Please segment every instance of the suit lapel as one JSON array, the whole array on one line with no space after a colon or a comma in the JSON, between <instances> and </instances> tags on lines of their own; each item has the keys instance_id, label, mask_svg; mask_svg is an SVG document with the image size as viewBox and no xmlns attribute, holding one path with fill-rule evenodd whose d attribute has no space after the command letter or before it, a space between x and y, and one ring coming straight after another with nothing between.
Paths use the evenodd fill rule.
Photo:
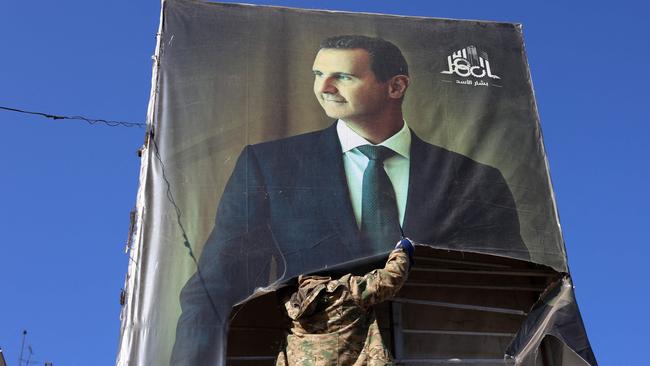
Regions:
<instances>
[{"instance_id":1,"label":"suit lapel","mask_svg":"<svg viewBox=\"0 0 650 366\"><path fill-rule=\"evenodd\" d=\"M432 244L436 241L439 231L438 225L444 225L448 215L448 190L454 177L450 172L452 162L441 153L441 148L425 143L411 131L412 136L409 181L405 218L403 224L404 234L418 242Z\"/></svg>"},{"instance_id":2,"label":"suit lapel","mask_svg":"<svg viewBox=\"0 0 650 366\"><path fill-rule=\"evenodd\" d=\"M359 247L358 242L358 230L352 209L343 163L342 151L336 130L336 124L334 124L323 131L318 142L316 159L313 163L320 168L316 172L317 184L321 188L313 193L318 196L323 213L323 217L329 218L330 222L340 237L346 249L354 256Z\"/></svg>"}]
</instances>

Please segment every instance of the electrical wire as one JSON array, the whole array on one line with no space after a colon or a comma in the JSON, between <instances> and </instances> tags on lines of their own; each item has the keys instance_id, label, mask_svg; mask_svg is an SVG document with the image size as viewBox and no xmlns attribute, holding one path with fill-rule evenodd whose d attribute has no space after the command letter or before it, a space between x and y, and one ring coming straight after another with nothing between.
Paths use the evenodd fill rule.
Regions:
<instances>
[{"instance_id":1,"label":"electrical wire","mask_svg":"<svg viewBox=\"0 0 650 366\"><path fill-rule=\"evenodd\" d=\"M204 277L200 269L198 261L194 253L186 231L182 222L182 213L173 196L171 184L166 174L165 164L163 162L157 142L152 131L150 133L150 140L153 144L154 156L161 166L162 178L166 185L166 195L168 200L175 209L176 219L183 238L183 243L187 250L190 257L196 266L197 270L196 274L207 296L211 306L217 317L221 318L217 308L216 304L209 291ZM81 116L65 116L33 111L22 110L22 109L0 106L0 109L8 111L32 115L36 115L55 120L82 120L92 125L100 123L112 127L118 126L129 127L137 127L142 128L146 127L146 123L139 123L116 121L101 119L93 119Z\"/></svg>"},{"instance_id":2,"label":"electrical wire","mask_svg":"<svg viewBox=\"0 0 650 366\"><path fill-rule=\"evenodd\" d=\"M55 120L79 120L84 121L91 125L100 124L104 124L111 127L121 126L122 127L128 127L130 128L135 127L142 128L146 127L146 123L125 122L121 121L117 121L102 119L95 119L89 118L82 116L70 116L58 115L47 113L32 111L25 110L3 106L0 106L0 109L8 111L26 114L42 116L43 117Z\"/></svg>"},{"instance_id":3,"label":"electrical wire","mask_svg":"<svg viewBox=\"0 0 650 366\"><path fill-rule=\"evenodd\" d=\"M221 323L223 323L223 319L219 313L216 303L209 290L198 261L194 253L187 233L182 221L182 212L175 200L173 195L171 183L168 178L166 172L165 165L160 154L160 150L154 135L153 131L149 131L149 136L150 140L153 144L153 150L155 158L159 162L161 169L161 176L166 186L166 195L169 201L175 209L177 223L180 229L183 240L183 244L188 251L188 254L197 268L196 274L214 313Z\"/></svg>"}]
</instances>

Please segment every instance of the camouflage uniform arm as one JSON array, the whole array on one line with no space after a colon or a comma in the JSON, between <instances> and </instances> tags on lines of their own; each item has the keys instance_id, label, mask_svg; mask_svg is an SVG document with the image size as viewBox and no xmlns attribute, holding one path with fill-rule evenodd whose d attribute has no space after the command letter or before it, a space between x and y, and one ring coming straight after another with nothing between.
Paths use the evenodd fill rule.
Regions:
<instances>
[{"instance_id":1,"label":"camouflage uniform arm","mask_svg":"<svg viewBox=\"0 0 650 366\"><path fill-rule=\"evenodd\" d=\"M360 307L364 308L368 308L395 296L407 279L409 267L409 257L402 249L398 249L391 252L384 268L374 270L363 276L348 276L348 286L351 296Z\"/></svg>"}]
</instances>

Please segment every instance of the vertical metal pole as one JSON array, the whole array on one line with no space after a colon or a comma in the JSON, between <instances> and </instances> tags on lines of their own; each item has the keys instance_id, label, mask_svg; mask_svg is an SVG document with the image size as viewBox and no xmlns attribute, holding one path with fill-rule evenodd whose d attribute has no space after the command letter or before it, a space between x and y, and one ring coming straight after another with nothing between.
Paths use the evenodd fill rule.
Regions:
<instances>
[{"instance_id":1,"label":"vertical metal pole","mask_svg":"<svg viewBox=\"0 0 650 366\"><path fill-rule=\"evenodd\" d=\"M22 366L23 356L24 347L25 339L27 332L26 330L23 330L22 337L21 351L19 357L19 361L18 365L21 366Z\"/></svg>"},{"instance_id":2,"label":"vertical metal pole","mask_svg":"<svg viewBox=\"0 0 650 366\"><path fill-rule=\"evenodd\" d=\"M30 345L28 348L29 351L29 355L25 363L26 366L30 366L29 365L31 361L31 357L33 353Z\"/></svg>"}]
</instances>

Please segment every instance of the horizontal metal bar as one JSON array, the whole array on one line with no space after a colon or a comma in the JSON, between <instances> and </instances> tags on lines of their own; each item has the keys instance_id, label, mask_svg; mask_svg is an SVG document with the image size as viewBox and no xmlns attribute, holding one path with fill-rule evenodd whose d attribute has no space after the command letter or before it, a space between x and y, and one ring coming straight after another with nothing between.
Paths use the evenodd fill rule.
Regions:
<instances>
[{"instance_id":1,"label":"horizontal metal bar","mask_svg":"<svg viewBox=\"0 0 650 366\"><path fill-rule=\"evenodd\" d=\"M524 291L541 292L545 290L545 287L519 286L508 286L486 285L477 285L451 284L433 283L411 282L406 282L403 286L418 287L425 287L448 288L462 288L475 289L496 290L519 291Z\"/></svg>"},{"instance_id":2,"label":"horizontal metal bar","mask_svg":"<svg viewBox=\"0 0 650 366\"><path fill-rule=\"evenodd\" d=\"M277 356L233 356L229 357L226 357L227 361L262 361L275 360Z\"/></svg>"},{"instance_id":3,"label":"horizontal metal bar","mask_svg":"<svg viewBox=\"0 0 650 366\"><path fill-rule=\"evenodd\" d=\"M403 333L414 334L422 334L445 335L475 336L501 337L513 338L517 334L511 333L492 332L470 331L462 331L440 330L433 330L411 329L403 329Z\"/></svg>"},{"instance_id":4,"label":"horizontal metal bar","mask_svg":"<svg viewBox=\"0 0 650 366\"><path fill-rule=\"evenodd\" d=\"M399 364L410 363L417 363L440 364L469 365L478 364L487 364L510 365L514 365L514 360L502 359L467 359L453 358L445 359L423 358L419 358L415 359L395 359L394 362Z\"/></svg>"},{"instance_id":5,"label":"horizontal metal bar","mask_svg":"<svg viewBox=\"0 0 650 366\"><path fill-rule=\"evenodd\" d=\"M483 306L466 304L462 304L443 302L423 300L410 299L404 298L395 298L391 301L397 302L413 304L433 306L469 310L482 311L486 312L501 313L515 315L525 316L527 313L521 310L505 308Z\"/></svg>"},{"instance_id":6,"label":"horizontal metal bar","mask_svg":"<svg viewBox=\"0 0 650 366\"><path fill-rule=\"evenodd\" d=\"M513 271L485 270L461 269L437 268L428 268L415 266L411 269L415 271L430 272L457 273L477 274L490 275L502 275L519 276L542 277L553 277L557 275L546 271L524 270Z\"/></svg>"},{"instance_id":7,"label":"horizontal metal bar","mask_svg":"<svg viewBox=\"0 0 650 366\"><path fill-rule=\"evenodd\" d=\"M481 364L498 363L504 365L510 365L515 363L511 361L502 359L461 359L457 358L443 359L426 358L410 359L405 358L403 359L395 359L394 362L399 363L421 363L444 364ZM264 361L275 360L277 356L234 356L230 357L226 357L227 361Z\"/></svg>"},{"instance_id":8,"label":"horizontal metal bar","mask_svg":"<svg viewBox=\"0 0 650 366\"><path fill-rule=\"evenodd\" d=\"M511 266L509 265L493 263L478 262L472 261L458 260L448 259L429 257L423 257L415 256L414 259L417 263L423 261L428 262L449 263L454 264L469 265L485 267L496 268L503 268L501 269L511 268Z\"/></svg>"}]
</instances>

